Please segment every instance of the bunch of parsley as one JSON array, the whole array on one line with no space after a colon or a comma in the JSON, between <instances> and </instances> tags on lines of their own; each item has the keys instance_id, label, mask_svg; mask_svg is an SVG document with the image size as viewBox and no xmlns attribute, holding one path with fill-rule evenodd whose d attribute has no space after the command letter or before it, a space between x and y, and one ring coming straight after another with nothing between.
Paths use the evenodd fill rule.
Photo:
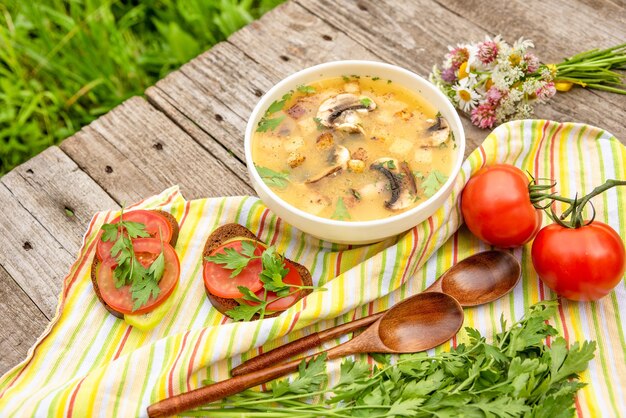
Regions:
<instances>
[{"instance_id":1,"label":"bunch of parsley","mask_svg":"<svg viewBox=\"0 0 626 418\"><path fill-rule=\"evenodd\" d=\"M333 388L326 388L327 380L324 356L319 356L307 363L301 363L297 376L291 380L274 381L267 392L247 391L185 414L191 416L233 417L238 416L271 417L455 417L571 417L574 412L574 393L585 385L578 381L577 374L585 370L594 353L595 342L574 343L568 350L566 341L561 337L554 338L549 346L544 343L544 338L558 334L546 321L555 314L557 302L547 301L531 306L524 317L507 329L507 323L501 319L502 330L489 344L476 329L467 328L470 341L447 353L432 356L422 353L396 356L375 355L379 364L373 367L366 362L347 359L341 364L339 381Z\"/></svg>"}]
</instances>

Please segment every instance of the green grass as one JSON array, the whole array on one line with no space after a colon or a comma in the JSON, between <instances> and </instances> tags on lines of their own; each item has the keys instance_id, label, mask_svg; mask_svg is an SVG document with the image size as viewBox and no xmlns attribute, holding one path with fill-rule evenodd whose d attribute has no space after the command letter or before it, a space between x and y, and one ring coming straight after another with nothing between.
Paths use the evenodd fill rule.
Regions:
<instances>
[{"instance_id":1,"label":"green grass","mask_svg":"<svg viewBox=\"0 0 626 418\"><path fill-rule=\"evenodd\" d=\"M0 175L51 145L56 144L99 116L133 95L141 95L148 86L284 0L150 0L118 1L76 0L9 0L0 4Z\"/></svg>"}]
</instances>

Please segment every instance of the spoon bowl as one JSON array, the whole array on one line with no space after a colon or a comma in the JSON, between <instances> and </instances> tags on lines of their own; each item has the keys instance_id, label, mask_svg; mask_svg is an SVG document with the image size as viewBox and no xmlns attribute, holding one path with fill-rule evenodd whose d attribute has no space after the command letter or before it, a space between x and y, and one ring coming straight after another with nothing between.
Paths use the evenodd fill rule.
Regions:
<instances>
[{"instance_id":1,"label":"spoon bowl","mask_svg":"<svg viewBox=\"0 0 626 418\"><path fill-rule=\"evenodd\" d=\"M425 291L428 292L436 291L445 293L455 298L462 306L467 307L475 306L491 302L510 292L517 284L521 276L521 266L517 259L508 252L493 250L478 253L464 259L452 267Z\"/></svg>"},{"instance_id":2,"label":"spoon bowl","mask_svg":"<svg viewBox=\"0 0 626 418\"><path fill-rule=\"evenodd\" d=\"M463 323L463 313L462 308L456 300L443 293L433 293L420 294L402 301L386 312L380 320L377 331L380 339L389 352L398 353L410 353L422 351L435 347L447 341L458 332Z\"/></svg>"}]
</instances>

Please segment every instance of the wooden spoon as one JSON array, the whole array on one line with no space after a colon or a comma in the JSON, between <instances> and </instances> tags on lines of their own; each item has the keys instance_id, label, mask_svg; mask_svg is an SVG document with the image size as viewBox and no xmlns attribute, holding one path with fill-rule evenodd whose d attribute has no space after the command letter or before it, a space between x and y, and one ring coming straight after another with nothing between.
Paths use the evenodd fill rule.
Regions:
<instances>
[{"instance_id":1,"label":"wooden spoon","mask_svg":"<svg viewBox=\"0 0 626 418\"><path fill-rule=\"evenodd\" d=\"M486 251L471 256L459 262L448 270L428 288L423 292L442 292L454 297L464 307L475 306L493 301L505 295L515 287L519 280L521 272L521 267L517 259L507 252L499 251ZM319 346L324 342L367 326L379 319L385 311L372 315L309 335L255 357L239 365L231 370L231 376L237 376L265 368L283 361L289 358Z\"/></svg>"},{"instance_id":2,"label":"wooden spoon","mask_svg":"<svg viewBox=\"0 0 626 418\"><path fill-rule=\"evenodd\" d=\"M463 309L454 298L443 293L431 292L415 295L400 302L390 309L361 334L347 342L326 351L329 360L352 354L373 352L384 353L410 353L422 351L438 346L453 337L463 324ZM148 407L148 417L163 417L172 415L233 395L251 387L259 385L297 370L302 360L298 359L272 367L222 381L160 401ZM307 361L314 357L310 356Z\"/></svg>"}]
</instances>

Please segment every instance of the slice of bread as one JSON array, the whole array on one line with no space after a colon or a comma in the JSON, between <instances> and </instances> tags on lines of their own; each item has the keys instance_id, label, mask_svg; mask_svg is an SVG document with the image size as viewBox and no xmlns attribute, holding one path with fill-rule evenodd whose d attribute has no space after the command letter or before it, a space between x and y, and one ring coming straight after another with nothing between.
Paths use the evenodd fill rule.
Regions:
<instances>
[{"instance_id":1,"label":"slice of bread","mask_svg":"<svg viewBox=\"0 0 626 418\"><path fill-rule=\"evenodd\" d=\"M211 255L213 251L227 241L236 238L250 239L255 241L262 242L255 234L243 226L235 223L230 223L219 227L213 231L207 239L203 253L203 259ZM239 302L234 299L224 298L218 296L211 293L205 285L205 291L211 303L218 311L227 316L227 311L239 306ZM313 284L311 275L307 268L291 260L288 260L294 265L303 281L303 285L308 286L312 286ZM265 318L277 316L283 312L281 310L276 312L269 312L264 316ZM310 289L301 291L300 298L304 297L313 291ZM257 313L252 319L254 320L259 319L259 315Z\"/></svg>"},{"instance_id":2,"label":"slice of bread","mask_svg":"<svg viewBox=\"0 0 626 418\"><path fill-rule=\"evenodd\" d=\"M97 269L100 263L100 261L96 255L94 255L90 274L94 290L98 298L108 311L115 316L122 319L124 318L124 314L115 310L106 303L102 297L97 282ZM172 229L172 236L169 243L174 249L175 247L179 233L179 226L174 216L167 212L160 210L150 210L153 212L161 216L167 220Z\"/></svg>"}]
</instances>

